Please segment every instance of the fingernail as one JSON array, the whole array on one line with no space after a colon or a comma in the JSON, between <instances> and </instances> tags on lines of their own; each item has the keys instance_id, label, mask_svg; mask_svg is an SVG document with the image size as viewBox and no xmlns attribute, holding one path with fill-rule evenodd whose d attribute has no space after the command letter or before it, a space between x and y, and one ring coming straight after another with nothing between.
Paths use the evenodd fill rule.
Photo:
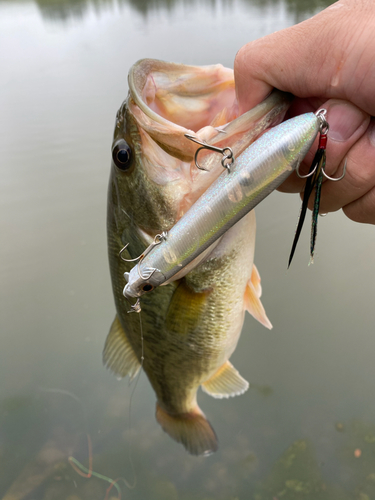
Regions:
<instances>
[{"instance_id":1,"label":"fingernail","mask_svg":"<svg viewBox=\"0 0 375 500\"><path fill-rule=\"evenodd\" d=\"M344 103L340 102L331 106L327 114L327 118L329 125L329 138L339 142L347 141L367 118L368 115L355 106L349 103Z\"/></svg>"},{"instance_id":2,"label":"fingernail","mask_svg":"<svg viewBox=\"0 0 375 500\"><path fill-rule=\"evenodd\" d=\"M375 147L375 119L373 118L372 117L368 131L370 141L373 147Z\"/></svg>"}]
</instances>

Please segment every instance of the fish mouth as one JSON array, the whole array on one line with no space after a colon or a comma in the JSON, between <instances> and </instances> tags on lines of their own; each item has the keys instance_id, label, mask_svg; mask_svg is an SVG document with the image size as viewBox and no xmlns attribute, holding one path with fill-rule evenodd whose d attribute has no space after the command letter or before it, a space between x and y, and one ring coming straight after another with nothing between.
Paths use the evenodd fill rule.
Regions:
<instances>
[{"instance_id":1,"label":"fish mouth","mask_svg":"<svg viewBox=\"0 0 375 500\"><path fill-rule=\"evenodd\" d=\"M220 154L202 150L199 155L199 163L205 171L201 171L195 166L194 156L198 146L186 137L186 133L195 137L200 141L221 148L231 148L235 158L240 154L266 130L281 122L292 100L291 95L276 90L263 102L243 115L239 115L233 70L219 64L208 66L191 66L148 59L143 59L134 64L129 73L128 79L129 85L128 110L134 119L140 133L142 154L147 175L156 184L164 185L174 183L178 205L176 222L223 171Z\"/></svg>"},{"instance_id":2,"label":"fish mouth","mask_svg":"<svg viewBox=\"0 0 375 500\"><path fill-rule=\"evenodd\" d=\"M210 66L191 66L148 59L139 60L131 69L128 77L130 93L135 103L153 122L170 128L172 123L175 134L182 130L198 131L207 125L218 126L231 121L238 116L238 107L235 95L235 90L233 70L226 68L219 64Z\"/></svg>"},{"instance_id":3,"label":"fish mouth","mask_svg":"<svg viewBox=\"0 0 375 500\"><path fill-rule=\"evenodd\" d=\"M291 102L291 95L280 91L273 92L264 102L240 116L235 91L234 73L232 69L224 67L220 64L205 66L191 66L148 59L143 59L134 64L130 70L128 78L131 101L130 107L140 126L149 133L165 149L176 149L176 153L183 158L192 159L196 148L184 139L185 133L196 134L199 139L209 141L213 146L228 141L238 155L247 147L254 136L265 131L265 125L258 123L265 120L267 128L278 124L282 119ZM242 136L251 130L251 138ZM262 129L257 131L257 125Z\"/></svg>"}]
</instances>

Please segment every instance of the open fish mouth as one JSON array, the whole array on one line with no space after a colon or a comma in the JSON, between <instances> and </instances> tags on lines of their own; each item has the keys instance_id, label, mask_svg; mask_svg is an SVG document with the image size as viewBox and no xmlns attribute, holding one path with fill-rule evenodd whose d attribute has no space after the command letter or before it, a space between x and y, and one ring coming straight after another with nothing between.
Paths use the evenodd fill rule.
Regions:
<instances>
[{"instance_id":1,"label":"open fish mouth","mask_svg":"<svg viewBox=\"0 0 375 500\"><path fill-rule=\"evenodd\" d=\"M185 134L193 135L199 140L221 148L230 147L236 158L267 129L281 122L291 101L291 96L276 90L262 103L239 117L235 89L233 70L219 64L210 66L190 66L148 59L144 59L137 62L129 71L129 96L126 103L127 109L139 132L139 143L136 148L141 155L145 173L152 182L164 186L171 183L175 189L174 200L176 207L175 222L184 214L197 199L222 172L221 157L215 153L202 151L199 158L200 164L205 171L201 171L197 169L193 158L198 146L186 138Z\"/></svg>"}]
</instances>

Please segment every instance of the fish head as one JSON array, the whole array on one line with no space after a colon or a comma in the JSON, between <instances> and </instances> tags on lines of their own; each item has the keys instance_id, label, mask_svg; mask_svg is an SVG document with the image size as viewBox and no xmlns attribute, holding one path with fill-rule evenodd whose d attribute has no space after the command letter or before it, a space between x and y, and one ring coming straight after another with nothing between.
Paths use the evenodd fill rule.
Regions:
<instances>
[{"instance_id":1,"label":"fish head","mask_svg":"<svg viewBox=\"0 0 375 500\"><path fill-rule=\"evenodd\" d=\"M125 225L131 226L152 238L157 234L170 229L223 171L220 154L202 150L198 159L205 171L198 170L193 159L198 145L185 137L186 133L220 148L230 147L236 157L266 130L281 121L291 101L289 94L275 92L251 111L239 117L232 69L225 68L220 64L200 67L145 59L136 63L129 72L129 95L117 113L112 150L112 165L109 202L116 226L120 232Z\"/></svg>"}]
</instances>

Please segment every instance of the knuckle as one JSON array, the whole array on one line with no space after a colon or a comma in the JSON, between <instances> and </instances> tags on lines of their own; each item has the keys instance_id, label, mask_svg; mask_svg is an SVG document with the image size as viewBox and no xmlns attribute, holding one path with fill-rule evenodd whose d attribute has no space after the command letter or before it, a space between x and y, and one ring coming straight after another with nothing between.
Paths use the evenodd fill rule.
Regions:
<instances>
[{"instance_id":1,"label":"knuckle","mask_svg":"<svg viewBox=\"0 0 375 500\"><path fill-rule=\"evenodd\" d=\"M355 222L371 224L375 224L375 187L367 193L367 194L355 201L343 207L343 212L347 217Z\"/></svg>"}]
</instances>

